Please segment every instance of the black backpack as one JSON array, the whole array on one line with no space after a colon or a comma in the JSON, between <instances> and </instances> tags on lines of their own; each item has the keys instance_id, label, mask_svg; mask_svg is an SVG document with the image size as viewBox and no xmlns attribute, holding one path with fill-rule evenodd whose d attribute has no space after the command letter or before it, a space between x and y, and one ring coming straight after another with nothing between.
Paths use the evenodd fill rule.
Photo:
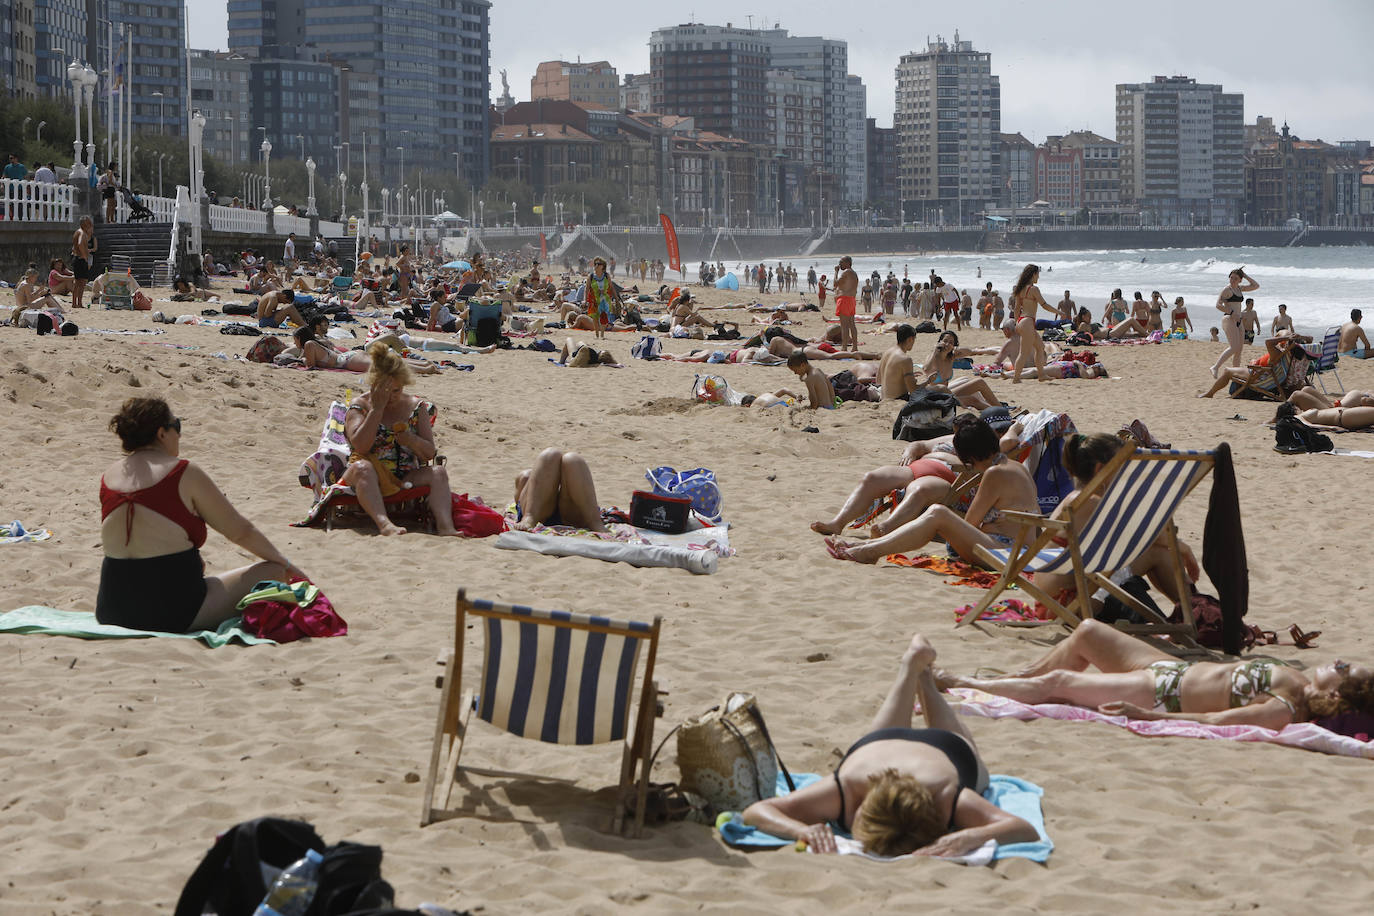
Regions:
<instances>
[{"instance_id":1,"label":"black backpack","mask_svg":"<svg viewBox=\"0 0 1374 916\"><path fill-rule=\"evenodd\" d=\"M953 420L959 408L958 400L945 389L921 388L908 394L908 402L899 413L894 423L892 434L893 440L912 441L929 439L951 434L953 430Z\"/></svg>"},{"instance_id":2,"label":"black backpack","mask_svg":"<svg viewBox=\"0 0 1374 916\"><path fill-rule=\"evenodd\" d=\"M1310 427L1294 416L1285 416L1278 419L1275 423L1276 444L1274 450L1284 454L1299 454L1331 451L1335 445L1330 437Z\"/></svg>"},{"instance_id":3,"label":"black backpack","mask_svg":"<svg viewBox=\"0 0 1374 916\"><path fill-rule=\"evenodd\" d=\"M250 916L268 893L268 883L264 878L264 866L278 872L300 859L311 849L323 852L326 845L309 823L266 817L241 823L220 835L184 887L176 907L175 916L201 916L207 907L219 916Z\"/></svg>"}]
</instances>

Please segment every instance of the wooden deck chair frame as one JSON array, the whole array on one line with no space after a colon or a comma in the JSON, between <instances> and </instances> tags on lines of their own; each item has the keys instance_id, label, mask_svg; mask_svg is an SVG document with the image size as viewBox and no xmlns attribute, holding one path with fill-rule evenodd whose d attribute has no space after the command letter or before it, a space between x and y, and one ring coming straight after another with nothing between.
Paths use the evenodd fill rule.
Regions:
<instances>
[{"instance_id":1,"label":"wooden deck chair frame","mask_svg":"<svg viewBox=\"0 0 1374 916\"><path fill-rule=\"evenodd\" d=\"M1231 396L1236 397L1247 390L1263 399L1280 402L1286 399L1285 387L1292 359L1290 355L1284 354L1276 365L1262 366L1251 364L1249 368L1249 378L1244 381L1237 381L1232 384L1239 385Z\"/></svg>"},{"instance_id":2,"label":"wooden deck chair frame","mask_svg":"<svg viewBox=\"0 0 1374 916\"><path fill-rule=\"evenodd\" d=\"M1335 380L1340 387L1339 394L1344 394L1345 390L1343 381L1339 375L1337 369L1340 326L1332 326L1327 329L1323 337L1321 353L1319 358L1313 365L1312 371L1321 387L1323 392L1328 394L1332 393L1325 385L1323 376L1329 373L1334 376Z\"/></svg>"},{"instance_id":3,"label":"wooden deck chair frame","mask_svg":"<svg viewBox=\"0 0 1374 916\"><path fill-rule=\"evenodd\" d=\"M661 714L659 703L660 692L654 671L662 618L656 614L651 624L621 621L565 612L551 612L555 617L529 617L513 605L469 601L465 589L458 589L455 605L455 646L440 657L445 671L436 684L441 690L427 778L424 785L421 826L468 813L449 806L468 732L476 695L473 688L463 689L461 684L467 616L519 621L528 625L598 633L645 641L647 651L637 707L631 720L636 670L631 669L625 686L623 736L623 751L616 805L610 828L613 833L622 834L630 820L634 838L642 837L652 758L655 718ZM556 777L468 767L467 773L548 780ZM490 649L484 628L484 681L487 655ZM439 784L441 757L445 768L443 784Z\"/></svg>"},{"instance_id":4,"label":"wooden deck chair frame","mask_svg":"<svg viewBox=\"0 0 1374 916\"><path fill-rule=\"evenodd\" d=\"M1091 595L1101 587L1149 622L1142 624L1117 624L1118 629L1139 635L1174 636L1189 650L1203 650L1196 640L1196 629L1190 602L1182 602L1182 623L1176 625L1110 580L1110 572L1084 570L1083 544L1072 520L1080 513L1093 511L1092 497L1104 494L1126 464L1132 461L1185 461L1206 464L1206 471L1193 474L1179 500L1185 499L1211 469L1214 458L1211 452L1178 452L1124 447L1105 464L1072 502L1065 505L1058 519L1006 510L1002 516L1021 525L1005 562L981 544L975 550L979 559L1001 575L971 614L966 614L955 627L976 621L1006 587L1017 585L1053 612L1063 624L1073 628L1092 615ZM1074 600L1064 605L1025 576L1026 567L1043 551L1051 548L1054 538L1066 541L1076 587ZM1170 516L1161 529L1172 557L1175 586L1179 595L1189 595L1191 590L1184 572L1175 522Z\"/></svg>"}]
</instances>

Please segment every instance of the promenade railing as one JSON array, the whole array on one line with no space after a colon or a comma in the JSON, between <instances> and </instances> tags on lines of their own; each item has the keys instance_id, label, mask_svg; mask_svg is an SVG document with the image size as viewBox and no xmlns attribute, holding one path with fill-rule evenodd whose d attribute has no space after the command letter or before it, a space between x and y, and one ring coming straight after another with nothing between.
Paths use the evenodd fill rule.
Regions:
<instances>
[{"instance_id":1,"label":"promenade railing","mask_svg":"<svg viewBox=\"0 0 1374 916\"><path fill-rule=\"evenodd\" d=\"M151 222L170 222L174 221L176 203L175 199L150 195L142 195L139 199L145 207L152 211ZM131 210L121 194L117 197L116 218L119 223L127 223Z\"/></svg>"},{"instance_id":2,"label":"promenade railing","mask_svg":"<svg viewBox=\"0 0 1374 916\"><path fill-rule=\"evenodd\" d=\"M73 186L64 184L15 179L0 179L0 219L18 221L73 223L74 219Z\"/></svg>"},{"instance_id":3,"label":"promenade railing","mask_svg":"<svg viewBox=\"0 0 1374 916\"><path fill-rule=\"evenodd\" d=\"M210 205L209 210L210 228L217 231L234 232L248 234L265 234L267 230L267 215L262 211L216 205Z\"/></svg>"}]
</instances>

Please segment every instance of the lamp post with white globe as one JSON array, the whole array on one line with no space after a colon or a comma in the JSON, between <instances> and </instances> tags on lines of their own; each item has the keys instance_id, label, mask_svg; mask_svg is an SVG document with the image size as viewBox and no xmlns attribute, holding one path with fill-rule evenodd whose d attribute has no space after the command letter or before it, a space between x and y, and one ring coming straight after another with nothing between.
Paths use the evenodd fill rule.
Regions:
<instances>
[{"instance_id":1,"label":"lamp post with white globe","mask_svg":"<svg viewBox=\"0 0 1374 916\"><path fill-rule=\"evenodd\" d=\"M265 171L264 197L263 204L264 208L271 209L270 181L270 157L272 149L272 145L269 140L263 139L260 149L263 155Z\"/></svg>"},{"instance_id":2,"label":"lamp post with white globe","mask_svg":"<svg viewBox=\"0 0 1374 916\"><path fill-rule=\"evenodd\" d=\"M84 82L84 67L74 60L67 66L67 74L72 86L75 128L75 138L73 142L74 162L72 168L74 172L83 170L81 132L80 105Z\"/></svg>"},{"instance_id":3,"label":"lamp post with white globe","mask_svg":"<svg viewBox=\"0 0 1374 916\"><path fill-rule=\"evenodd\" d=\"M95 70L88 66L82 66L83 96L85 101L87 120L86 166L87 170L96 163L95 152L93 118L93 105L98 89L98 75Z\"/></svg>"},{"instance_id":4,"label":"lamp post with white globe","mask_svg":"<svg viewBox=\"0 0 1374 916\"><path fill-rule=\"evenodd\" d=\"M308 179L307 216L312 217L317 216L316 201L314 187L314 181L316 165L312 157L308 157L305 162Z\"/></svg>"}]
</instances>

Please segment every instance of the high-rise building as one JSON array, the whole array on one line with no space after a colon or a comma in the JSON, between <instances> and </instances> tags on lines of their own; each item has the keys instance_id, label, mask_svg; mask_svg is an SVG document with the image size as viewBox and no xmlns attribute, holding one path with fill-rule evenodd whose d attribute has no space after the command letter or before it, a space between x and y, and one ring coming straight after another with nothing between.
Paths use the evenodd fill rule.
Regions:
<instances>
[{"instance_id":1,"label":"high-rise building","mask_svg":"<svg viewBox=\"0 0 1374 916\"><path fill-rule=\"evenodd\" d=\"M206 50L191 50L190 55L190 90L193 110L199 111L206 121L203 136L205 153L223 163L242 163L252 161L255 157L250 149L254 135L252 129L256 122L252 115L249 90L250 60L237 53ZM211 189L223 193L230 189Z\"/></svg>"},{"instance_id":2,"label":"high-rise building","mask_svg":"<svg viewBox=\"0 0 1374 916\"><path fill-rule=\"evenodd\" d=\"M615 68L607 61L590 62L545 61L539 64L531 81L531 100L548 99L595 103L612 110L620 108L620 90L619 77Z\"/></svg>"},{"instance_id":3,"label":"high-rise building","mask_svg":"<svg viewBox=\"0 0 1374 916\"><path fill-rule=\"evenodd\" d=\"M866 203L868 190L867 167L866 87L858 76L850 74L846 80L846 101L844 114L848 136L845 153L845 161L842 169L843 181L842 201L855 206L862 206Z\"/></svg>"},{"instance_id":4,"label":"high-rise building","mask_svg":"<svg viewBox=\"0 0 1374 916\"><path fill-rule=\"evenodd\" d=\"M866 118L867 180L868 184L867 199L879 218L891 220L900 220L902 216L897 188L897 153L895 128L877 128L875 118Z\"/></svg>"},{"instance_id":5,"label":"high-rise building","mask_svg":"<svg viewBox=\"0 0 1374 916\"><path fill-rule=\"evenodd\" d=\"M9 98L32 99L38 95L35 26L35 0L0 0L0 79Z\"/></svg>"},{"instance_id":6,"label":"high-rise building","mask_svg":"<svg viewBox=\"0 0 1374 916\"><path fill-rule=\"evenodd\" d=\"M1019 132L1013 134L1001 133L999 139L1000 156L999 205L1004 208L1018 208L1028 206L1034 199L1033 165L1034 145Z\"/></svg>"},{"instance_id":7,"label":"high-rise building","mask_svg":"<svg viewBox=\"0 0 1374 916\"><path fill-rule=\"evenodd\" d=\"M765 110L770 127L770 134L765 143L781 160L789 165L781 184L778 208L797 217L816 206L821 194L818 177L824 170L824 113L821 83L804 78L793 70L771 69L766 72Z\"/></svg>"},{"instance_id":8,"label":"high-rise building","mask_svg":"<svg viewBox=\"0 0 1374 916\"><path fill-rule=\"evenodd\" d=\"M769 142L769 128L765 111L765 73L770 65L770 42L761 30L690 23L653 31L650 38L650 54L653 110L693 118L698 129L757 143Z\"/></svg>"},{"instance_id":9,"label":"high-rise building","mask_svg":"<svg viewBox=\"0 0 1374 916\"><path fill-rule=\"evenodd\" d=\"M940 38L928 43L926 50L903 55L897 67L894 125L897 136L901 201L912 204L911 214L927 221L963 221L1000 200L1000 81L991 71L990 53L975 50L969 41L960 41L957 30L951 43Z\"/></svg>"},{"instance_id":10,"label":"high-rise building","mask_svg":"<svg viewBox=\"0 0 1374 916\"><path fill-rule=\"evenodd\" d=\"M1117 140L1121 145L1121 197L1141 210L1143 220L1164 225L1233 225L1240 222L1245 192L1243 94L1224 92L1221 85L1203 84L1185 76L1157 76L1149 83L1116 85Z\"/></svg>"},{"instance_id":11,"label":"high-rise building","mask_svg":"<svg viewBox=\"0 0 1374 916\"><path fill-rule=\"evenodd\" d=\"M88 23L98 21L97 5L104 7L106 3L95 0L32 0L35 65L35 83L38 94L50 97L71 97L66 68L71 61L78 60L89 62L95 58L88 46Z\"/></svg>"},{"instance_id":12,"label":"high-rise building","mask_svg":"<svg viewBox=\"0 0 1374 916\"><path fill-rule=\"evenodd\" d=\"M623 111L646 112L652 112L652 93L649 74L626 74L622 77L623 81L620 90L619 109Z\"/></svg>"},{"instance_id":13,"label":"high-rise building","mask_svg":"<svg viewBox=\"0 0 1374 916\"><path fill-rule=\"evenodd\" d=\"M305 46L349 73L340 80L349 107L340 122L342 140L359 149L365 142L375 151L370 161L385 169L382 182L401 181L401 147L407 167L451 163L455 154L465 181L483 181L488 170L489 50L490 0L408 0L402 4L375 0L237 0L229 6L230 48L250 56L283 57L280 48Z\"/></svg>"},{"instance_id":14,"label":"high-rise building","mask_svg":"<svg viewBox=\"0 0 1374 916\"><path fill-rule=\"evenodd\" d=\"M334 148L340 136L338 113L338 71L331 62L313 58L306 48L272 48L274 57L251 60L249 83L250 109L255 127L265 128L265 137L272 142L274 156L297 159L313 158L318 165L333 164Z\"/></svg>"},{"instance_id":15,"label":"high-rise building","mask_svg":"<svg viewBox=\"0 0 1374 916\"><path fill-rule=\"evenodd\" d=\"M186 123L186 37L184 27L185 0L142 0L136 3L125 0L104 0L108 5L110 20L116 24L116 41L121 26L131 34L132 57L125 60L125 77L132 106L132 124L135 133L160 133L184 136ZM108 36L100 36L98 27L94 39L104 42Z\"/></svg>"},{"instance_id":16,"label":"high-rise building","mask_svg":"<svg viewBox=\"0 0 1374 916\"><path fill-rule=\"evenodd\" d=\"M862 203L864 188L847 174L851 164L848 146L853 133L852 117L862 126L865 115L866 99L852 110L848 74L848 46L846 41L815 36L792 36L785 29L776 28L761 31L769 47L769 66L774 69L787 69L820 85L823 121L821 179L827 210L835 203Z\"/></svg>"},{"instance_id":17,"label":"high-rise building","mask_svg":"<svg viewBox=\"0 0 1374 916\"><path fill-rule=\"evenodd\" d=\"M1058 207L1099 209L1105 207L1117 207L1120 202L1120 144L1089 131L1078 131L1065 135L1050 135L1034 152L1034 196Z\"/></svg>"}]
</instances>

